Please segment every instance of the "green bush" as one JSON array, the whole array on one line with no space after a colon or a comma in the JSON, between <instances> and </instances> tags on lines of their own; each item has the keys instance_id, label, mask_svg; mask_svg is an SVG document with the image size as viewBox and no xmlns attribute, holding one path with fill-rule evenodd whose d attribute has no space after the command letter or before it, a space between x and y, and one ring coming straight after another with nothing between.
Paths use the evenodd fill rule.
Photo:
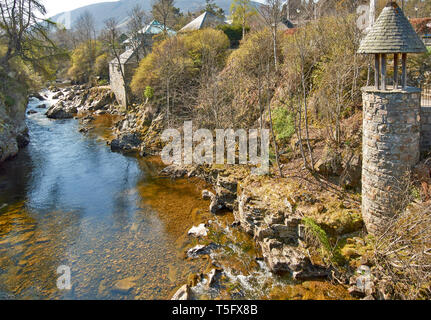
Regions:
<instances>
[{"instance_id":1,"label":"green bush","mask_svg":"<svg viewBox=\"0 0 431 320\"><path fill-rule=\"evenodd\" d=\"M273 111L273 123L275 132L277 136L277 140L288 140L292 137L295 132L294 121L293 117L285 107L279 107Z\"/></svg>"},{"instance_id":2,"label":"green bush","mask_svg":"<svg viewBox=\"0 0 431 320\"><path fill-rule=\"evenodd\" d=\"M224 32L229 39L232 47L238 46L240 41L242 40L242 26L240 25L221 25L216 28ZM249 28L245 29L248 33L249 29Z\"/></svg>"},{"instance_id":3,"label":"green bush","mask_svg":"<svg viewBox=\"0 0 431 320\"><path fill-rule=\"evenodd\" d=\"M151 100L154 96L154 90L151 86L147 86L145 89L144 95L146 99Z\"/></svg>"}]
</instances>

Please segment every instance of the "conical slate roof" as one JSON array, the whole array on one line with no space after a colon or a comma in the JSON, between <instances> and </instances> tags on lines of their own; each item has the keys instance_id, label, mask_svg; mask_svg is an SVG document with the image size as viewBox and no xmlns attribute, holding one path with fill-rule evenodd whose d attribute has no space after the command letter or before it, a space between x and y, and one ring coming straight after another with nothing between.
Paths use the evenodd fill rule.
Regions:
<instances>
[{"instance_id":1,"label":"conical slate roof","mask_svg":"<svg viewBox=\"0 0 431 320\"><path fill-rule=\"evenodd\" d=\"M224 24L224 20L211 13L207 11L205 11L205 12L185 26L180 30L180 32L191 31L200 30L204 28L210 27L214 27L221 24Z\"/></svg>"},{"instance_id":2,"label":"conical slate roof","mask_svg":"<svg viewBox=\"0 0 431 320\"><path fill-rule=\"evenodd\" d=\"M426 52L426 47L411 25L398 5L394 1L390 1L383 10L372 29L362 41L359 48L358 53L364 53L368 54L379 53L419 53Z\"/></svg>"}]
</instances>

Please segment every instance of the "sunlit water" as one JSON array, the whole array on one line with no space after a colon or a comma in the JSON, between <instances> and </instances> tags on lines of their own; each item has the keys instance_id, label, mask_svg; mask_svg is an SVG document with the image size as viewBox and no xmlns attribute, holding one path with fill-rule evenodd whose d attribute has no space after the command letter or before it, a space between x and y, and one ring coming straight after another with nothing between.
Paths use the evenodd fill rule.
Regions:
<instances>
[{"instance_id":1,"label":"sunlit water","mask_svg":"<svg viewBox=\"0 0 431 320\"><path fill-rule=\"evenodd\" d=\"M157 173L160 168L157 162L129 157L111 152L105 141L94 135L85 136L79 132L78 120L48 120L44 114L45 110L36 108L40 101L32 100L28 109L37 110L37 114L29 115L27 120L31 141L30 145L20 153L16 159L0 164L0 298L39 299L167 299L177 287L185 283L189 274L198 272L201 266L199 261L185 261L183 252L189 241L186 237L187 230L203 220L207 212L208 203L199 199L201 188L198 183L176 182L158 177ZM56 284L58 276L57 268L62 265L70 267L72 290L59 290ZM126 286L119 289L116 283L125 279Z\"/></svg>"}]
</instances>

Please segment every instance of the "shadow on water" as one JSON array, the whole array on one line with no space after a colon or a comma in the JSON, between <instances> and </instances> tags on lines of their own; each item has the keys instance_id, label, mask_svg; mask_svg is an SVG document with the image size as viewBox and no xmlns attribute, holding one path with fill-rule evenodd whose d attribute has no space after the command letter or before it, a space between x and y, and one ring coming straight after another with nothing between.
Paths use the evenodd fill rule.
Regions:
<instances>
[{"instance_id":1,"label":"shadow on water","mask_svg":"<svg viewBox=\"0 0 431 320\"><path fill-rule=\"evenodd\" d=\"M38 112L27 118L31 143L15 160L0 164L0 298L71 299L167 299L174 289L185 282L190 273L197 272L202 267L200 262L185 261L181 252L189 241L184 235L193 224L204 220L208 204L200 199L199 183L191 184L184 181L175 182L158 177L159 164L154 161L128 157L110 152L102 138L80 135L77 120L50 121L36 107L39 101L32 101L28 107ZM57 276L56 270L61 264L71 268L72 291L59 291L56 286ZM99 133L107 132L100 128Z\"/></svg>"}]
</instances>

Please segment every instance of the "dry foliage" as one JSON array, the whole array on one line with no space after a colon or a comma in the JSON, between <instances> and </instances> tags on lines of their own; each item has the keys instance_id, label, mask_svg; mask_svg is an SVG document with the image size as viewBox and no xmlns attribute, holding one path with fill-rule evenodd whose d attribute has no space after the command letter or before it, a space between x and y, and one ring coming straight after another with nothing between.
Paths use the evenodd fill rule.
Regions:
<instances>
[{"instance_id":1,"label":"dry foliage","mask_svg":"<svg viewBox=\"0 0 431 320\"><path fill-rule=\"evenodd\" d=\"M431 207L426 204L419 205L414 203L409 205L407 209L401 211L401 213L392 219L388 220L385 230L374 242L374 262L376 266L376 273L377 279L387 281L393 289L394 298L401 299L431 299ZM404 184L404 193L401 193L399 203L395 204L401 208L408 202L412 202L412 183Z\"/></svg>"}]
</instances>

